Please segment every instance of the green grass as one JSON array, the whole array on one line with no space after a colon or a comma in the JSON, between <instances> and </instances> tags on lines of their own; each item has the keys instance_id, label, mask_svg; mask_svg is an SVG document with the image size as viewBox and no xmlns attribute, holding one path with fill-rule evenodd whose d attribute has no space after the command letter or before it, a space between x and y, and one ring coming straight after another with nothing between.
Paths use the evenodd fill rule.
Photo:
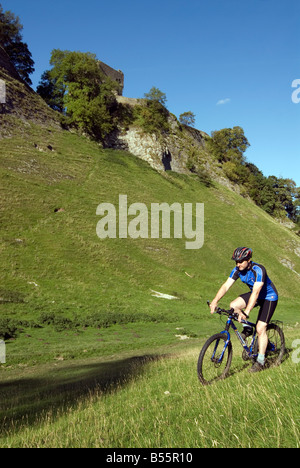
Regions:
<instances>
[{"instance_id":1,"label":"green grass","mask_svg":"<svg viewBox=\"0 0 300 468\"><path fill-rule=\"evenodd\" d=\"M199 387L195 372L198 352L206 337L221 329L222 324L208 313L206 300L212 298L233 267L230 256L237 245L250 245L254 250L256 260L264 264L279 291L280 298L276 318L284 321L291 340L297 338L297 312L299 308L299 276L282 265L281 260L286 259L293 263L295 272L300 272L300 259L296 252L300 238L276 222L252 203L216 183L208 188L196 177L167 172L162 174L152 169L144 162L125 152L102 149L95 143L71 133L27 124L14 131L14 137L0 140L0 183L1 263L0 318L9 318L18 328L16 337L6 342L7 362L0 367L2 446L177 446L297 446L299 438L298 394L295 389L297 366L288 359L281 367L250 378L247 372L237 372L227 380L208 389ZM185 239L99 239L96 234L96 207L103 202L118 204L119 194L127 194L129 203L144 202L149 209L153 202L205 203L205 245L200 250L185 250ZM223 302L224 307L245 288L238 283ZM153 297L152 290L176 296L178 300L167 300ZM285 434L283 430L287 420L295 422ZM55 318L49 325L44 322L43 317L51 315ZM224 421L231 427L228 435L224 436ZM174 335L187 334L190 339L183 341ZM269 422L266 412L274 414ZM78 433L80 426L90 428ZM122 407L122 420L118 415Z\"/></svg>"},{"instance_id":2,"label":"green grass","mask_svg":"<svg viewBox=\"0 0 300 468\"><path fill-rule=\"evenodd\" d=\"M280 366L255 375L248 374L247 367L240 357L240 348L234 342L234 356L231 375L227 379L204 388L197 380L196 365L201 342L196 346L184 348L172 354L154 354L100 361L95 359L89 361L73 363L58 363L57 368L45 366L39 378L28 372L20 371L17 381L7 383L5 403L6 409L6 426L10 420L11 426L4 428L0 442L1 447L60 447L169 448L238 447L253 448L290 447L299 448L300 442L300 397L298 381L299 367L289 356ZM296 330L286 332L288 348ZM16 408L23 409L23 416L18 420L14 415ZM35 404L29 403L34 398Z\"/></svg>"}]
</instances>

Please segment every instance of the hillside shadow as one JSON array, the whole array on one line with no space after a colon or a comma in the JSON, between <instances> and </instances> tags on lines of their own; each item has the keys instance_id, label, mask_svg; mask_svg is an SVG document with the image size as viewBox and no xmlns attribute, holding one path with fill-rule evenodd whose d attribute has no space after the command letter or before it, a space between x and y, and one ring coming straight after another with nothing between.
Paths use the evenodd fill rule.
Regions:
<instances>
[{"instance_id":1,"label":"hillside shadow","mask_svg":"<svg viewBox=\"0 0 300 468\"><path fill-rule=\"evenodd\" d=\"M94 393L107 393L122 387L134 379L142 375L147 364L166 357L165 355L143 355L110 362L95 362L88 364L70 364L60 363L55 367L51 366L47 373L39 377L23 377L19 379L8 380L0 382L0 428L2 432L11 429L17 430L20 425L32 425L38 422L42 415L50 412L52 417L62 414L66 409L75 408L80 401Z\"/></svg>"}]
</instances>

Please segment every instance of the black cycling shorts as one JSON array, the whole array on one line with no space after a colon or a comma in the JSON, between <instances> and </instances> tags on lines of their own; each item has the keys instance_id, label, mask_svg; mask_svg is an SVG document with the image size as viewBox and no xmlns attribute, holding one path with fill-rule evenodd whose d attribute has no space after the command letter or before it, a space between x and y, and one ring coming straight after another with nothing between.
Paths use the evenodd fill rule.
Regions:
<instances>
[{"instance_id":1,"label":"black cycling shorts","mask_svg":"<svg viewBox=\"0 0 300 468\"><path fill-rule=\"evenodd\" d=\"M278 300L274 301L264 300L258 300L255 306L256 307L260 307L259 313L257 318L257 322L261 321L268 324L270 321L274 313L278 303ZM245 301L246 305L248 304L250 297L252 293L248 292L239 296Z\"/></svg>"}]
</instances>

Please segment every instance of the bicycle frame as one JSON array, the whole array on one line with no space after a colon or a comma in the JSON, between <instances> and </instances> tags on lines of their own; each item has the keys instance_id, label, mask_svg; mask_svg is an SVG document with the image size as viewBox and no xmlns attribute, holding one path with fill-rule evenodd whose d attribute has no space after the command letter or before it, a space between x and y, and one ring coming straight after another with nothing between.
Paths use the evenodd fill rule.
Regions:
<instances>
[{"instance_id":1,"label":"bicycle frame","mask_svg":"<svg viewBox=\"0 0 300 468\"><path fill-rule=\"evenodd\" d=\"M251 322L243 320L241 323L245 324L253 328L254 330L253 336L251 341L250 348L245 341L238 330L233 321L233 317L229 315L226 325L225 330L220 333L224 334L222 333L227 334L227 339L225 343L224 348L219 359L218 358L218 363L222 362L225 352L231 339L231 336L229 332L230 327L232 327L234 331L242 346L247 353L249 357L255 359L257 358L257 354L253 354L254 344L255 346L256 332L256 325ZM216 343L214 351L211 360L213 361L219 343L219 339Z\"/></svg>"}]
</instances>

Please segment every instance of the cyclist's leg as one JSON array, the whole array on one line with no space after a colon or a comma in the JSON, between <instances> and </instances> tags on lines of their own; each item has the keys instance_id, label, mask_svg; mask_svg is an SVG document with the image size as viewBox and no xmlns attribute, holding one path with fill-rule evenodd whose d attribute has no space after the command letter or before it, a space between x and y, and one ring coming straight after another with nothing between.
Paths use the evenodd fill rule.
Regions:
<instances>
[{"instance_id":1,"label":"cyclist's leg","mask_svg":"<svg viewBox=\"0 0 300 468\"><path fill-rule=\"evenodd\" d=\"M246 308L248 302L251 294L251 292L249 292L241 295L230 303L230 307L233 308L236 313L238 313L242 312L242 310Z\"/></svg>"},{"instance_id":2,"label":"cyclist's leg","mask_svg":"<svg viewBox=\"0 0 300 468\"><path fill-rule=\"evenodd\" d=\"M240 296L235 300L231 302L230 307L234 309L235 313L239 313L246 308L247 305L251 295L251 291L247 293L243 294ZM245 341L247 337L251 336L253 332L252 328L245 324L243 324L243 327L242 336Z\"/></svg>"},{"instance_id":3,"label":"cyclist's leg","mask_svg":"<svg viewBox=\"0 0 300 468\"><path fill-rule=\"evenodd\" d=\"M258 316L256 328L258 337L258 342L259 354L265 355L268 343L267 327L274 313L277 306L278 301L270 301L266 300L262 302Z\"/></svg>"},{"instance_id":4,"label":"cyclist's leg","mask_svg":"<svg viewBox=\"0 0 300 468\"><path fill-rule=\"evenodd\" d=\"M266 352L267 346L268 345L267 328L268 324L260 320L257 322L256 329L258 337L258 348L259 354L264 356Z\"/></svg>"}]
</instances>

